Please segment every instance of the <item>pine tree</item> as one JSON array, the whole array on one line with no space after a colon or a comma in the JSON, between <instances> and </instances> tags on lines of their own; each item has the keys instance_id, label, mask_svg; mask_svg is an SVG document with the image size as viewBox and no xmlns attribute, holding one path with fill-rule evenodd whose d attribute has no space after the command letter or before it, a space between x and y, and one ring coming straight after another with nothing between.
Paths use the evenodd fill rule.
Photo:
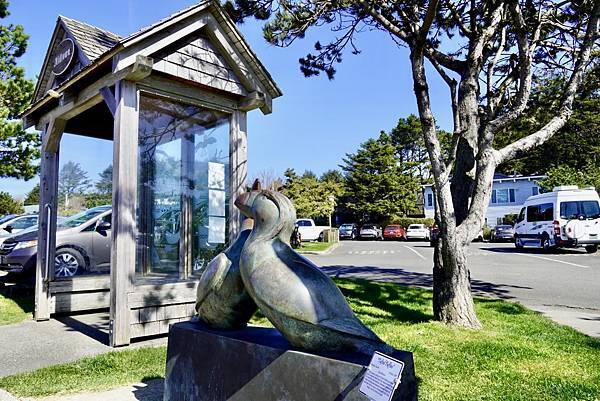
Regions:
<instances>
[{"instance_id":1,"label":"pine tree","mask_svg":"<svg viewBox=\"0 0 600 401\"><path fill-rule=\"evenodd\" d=\"M80 164L69 161L60 170L58 186L59 186L59 192L64 198L64 204L65 208L69 208L69 200L72 195L79 194L90 187L90 181L86 171L81 168Z\"/></svg>"},{"instance_id":2,"label":"pine tree","mask_svg":"<svg viewBox=\"0 0 600 401\"><path fill-rule=\"evenodd\" d=\"M95 185L96 189L99 194L105 195L112 194L112 177L113 171L112 164L111 164L103 170L99 175L100 179L98 181Z\"/></svg>"},{"instance_id":3,"label":"pine tree","mask_svg":"<svg viewBox=\"0 0 600 401\"><path fill-rule=\"evenodd\" d=\"M26 205L32 205L39 204L40 189L40 185L38 183L26 196L24 203Z\"/></svg>"},{"instance_id":4,"label":"pine tree","mask_svg":"<svg viewBox=\"0 0 600 401\"><path fill-rule=\"evenodd\" d=\"M22 123L18 119L19 114L24 111L29 103L33 90L33 83L25 77L24 69L17 66L17 59L26 52L28 38L22 26L10 24L6 26L0 24L0 177L10 177L26 179L31 179L37 174L39 166L35 163L39 156L39 133L23 131ZM0 20L9 15L7 0L0 0Z\"/></svg>"},{"instance_id":5,"label":"pine tree","mask_svg":"<svg viewBox=\"0 0 600 401\"><path fill-rule=\"evenodd\" d=\"M405 215L415 210L419 185L418 178L410 173L411 164L399 161L396 155L396 149L390 136L383 131L377 139L370 139L361 145L356 153L347 155L343 160L342 168L346 175L346 188L350 198L348 205L349 208L370 221L379 222L397 216Z\"/></svg>"}]
</instances>

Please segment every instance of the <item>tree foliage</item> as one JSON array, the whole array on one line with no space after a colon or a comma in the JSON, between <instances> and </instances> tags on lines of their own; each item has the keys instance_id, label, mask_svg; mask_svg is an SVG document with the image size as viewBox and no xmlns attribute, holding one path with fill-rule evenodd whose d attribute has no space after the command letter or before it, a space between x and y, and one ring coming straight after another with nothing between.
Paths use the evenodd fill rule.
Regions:
<instances>
[{"instance_id":1,"label":"tree foliage","mask_svg":"<svg viewBox=\"0 0 600 401\"><path fill-rule=\"evenodd\" d=\"M86 171L81 168L80 164L70 161L63 165L60 171L58 185L59 192L64 198L64 205L67 209L69 206L69 198L74 195L81 194L90 187L90 180Z\"/></svg>"},{"instance_id":2,"label":"tree foliage","mask_svg":"<svg viewBox=\"0 0 600 401\"><path fill-rule=\"evenodd\" d=\"M104 195L112 195L112 182L113 168L111 164L105 168L99 175L99 180L96 182L95 187L98 193Z\"/></svg>"},{"instance_id":3,"label":"tree foliage","mask_svg":"<svg viewBox=\"0 0 600 401\"><path fill-rule=\"evenodd\" d=\"M25 205L34 205L39 204L40 196L40 187L39 182L26 196L24 202Z\"/></svg>"},{"instance_id":4,"label":"tree foliage","mask_svg":"<svg viewBox=\"0 0 600 401\"><path fill-rule=\"evenodd\" d=\"M421 121L416 115L412 114L405 118L400 118L396 126L389 133L392 142L396 149L396 154L399 161L404 164L409 172L414 176L418 178L421 185L431 183L432 172L427 149L423 140ZM443 153L446 155L451 151L452 141L452 134L439 129L439 135Z\"/></svg>"},{"instance_id":5,"label":"tree foliage","mask_svg":"<svg viewBox=\"0 0 600 401\"><path fill-rule=\"evenodd\" d=\"M564 185L575 185L581 188L593 186L596 190L600 190L600 167L594 164L590 163L582 169L581 169L567 165L559 165L548 170L544 179L539 182L539 186L546 192L552 191L553 187Z\"/></svg>"},{"instance_id":6,"label":"tree foliage","mask_svg":"<svg viewBox=\"0 0 600 401\"><path fill-rule=\"evenodd\" d=\"M84 208L92 208L97 206L110 205L112 204L112 193L93 193L84 195Z\"/></svg>"},{"instance_id":7,"label":"tree foliage","mask_svg":"<svg viewBox=\"0 0 600 401\"><path fill-rule=\"evenodd\" d=\"M544 174L552 168L565 164L577 169L587 168L590 163L600 167L600 99L600 65L595 65L586 75L575 99L573 115L556 135L540 146L499 167L504 173L535 174ZM496 137L495 142L500 147L522 137L533 130L538 129L548 122L554 115L560 102L564 85L564 77L542 77L532 94L528 110L515 124Z\"/></svg>"},{"instance_id":8,"label":"tree foliage","mask_svg":"<svg viewBox=\"0 0 600 401\"><path fill-rule=\"evenodd\" d=\"M26 52L28 36L24 32L23 26L14 24L0 25L0 177L10 177L26 179L31 179L38 173L38 166L35 161L39 158L39 135L35 132L28 132L23 130L22 123L17 118L26 108L29 103L34 87L32 81L25 78L24 70L17 65L17 60ZM7 0L2 0L0 4L0 20L9 15Z\"/></svg>"},{"instance_id":9,"label":"tree foliage","mask_svg":"<svg viewBox=\"0 0 600 401\"><path fill-rule=\"evenodd\" d=\"M281 192L289 198L294 203L298 218L311 218L328 217L332 215L335 209L338 200L343 194L344 190L344 186L343 182L336 182L332 180L326 179L319 180L313 172L307 171L301 176L296 173L293 169L287 169L284 174L285 182Z\"/></svg>"},{"instance_id":10,"label":"tree foliage","mask_svg":"<svg viewBox=\"0 0 600 401\"><path fill-rule=\"evenodd\" d=\"M396 149L390 135L382 131L378 139L370 139L362 144L356 153L346 155L341 166L346 175L346 185L349 196L348 207L358 213L363 215L363 220L368 220L380 222L392 216L403 216L415 210L416 206L416 197L419 190L419 180L409 172L413 165L409 162L401 162L396 155Z\"/></svg>"},{"instance_id":11,"label":"tree foliage","mask_svg":"<svg viewBox=\"0 0 600 401\"><path fill-rule=\"evenodd\" d=\"M0 215L16 214L20 214L24 212L22 204L18 202L7 192L2 191L0 194Z\"/></svg>"}]
</instances>

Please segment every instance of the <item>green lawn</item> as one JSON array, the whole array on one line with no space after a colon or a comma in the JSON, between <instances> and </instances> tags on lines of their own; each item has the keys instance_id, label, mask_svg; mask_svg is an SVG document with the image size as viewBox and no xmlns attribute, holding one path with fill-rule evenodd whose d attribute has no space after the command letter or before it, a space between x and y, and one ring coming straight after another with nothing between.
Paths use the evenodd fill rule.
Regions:
<instances>
[{"instance_id":1,"label":"green lawn","mask_svg":"<svg viewBox=\"0 0 600 401\"><path fill-rule=\"evenodd\" d=\"M324 251L330 248L334 243L322 242L303 242L301 246L297 251L301 252L312 251Z\"/></svg>"},{"instance_id":2,"label":"green lawn","mask_svg":"<svg viewBox=\"0 0 600 401\"><path fill-rule=\"evenodd\" d=\"M33 310L33 296L25 297L21 296L10 298L0 294L0 325L6 325L20 322L27 319L31 319Z\"/></svg>"},{"instance_id":3,"label":"green lawn","mask_svg":"<svg viewBox=\"0 0 600 401\"><path fill-rule=\"evenodd\" d=\"M477 331L448 327L432 320L431 291L389 284L339 280L338 283L359 317L384 339L394 346L414 352L420 400L528 400L589 400L600 400L600 342L568 328L560 326L520 305L496 300L476 299L477 314L484 325L484 329ZM164 374L165 348L121 351L83 360L75 363L43 369L27 374L0 379L0 387L19 396L38 396L60 393L106 389L123 384L159 377ZM258 317L255 322L265 322L264 318Z\"/></svg>"}]
</instances>

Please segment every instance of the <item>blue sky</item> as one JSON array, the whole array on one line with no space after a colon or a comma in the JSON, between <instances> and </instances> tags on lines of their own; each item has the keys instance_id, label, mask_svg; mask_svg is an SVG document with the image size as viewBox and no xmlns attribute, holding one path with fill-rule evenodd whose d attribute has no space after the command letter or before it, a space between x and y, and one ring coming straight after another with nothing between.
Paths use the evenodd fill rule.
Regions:
<instances>
[{"instance_id":1,"label":"blue sky","mask_svg":"<svg viewBox=\"0 0 600 401\"><path fill-rule=\"evenodd\" d=\"M305 79L298 67L298 59L312 50L315 40L325 41L332 36L326 28L319 28L312 31L303 39L286 48L278 48L266 43L262 37L260 21L248 20L240 29L253 49L270 72L284 93L283 97L274 100L273 114L265 116L257 109L248 115L249 154L249 177L266 170L281 176L286 168L291 167L301 172L308 168L318 174L338 166L346 153L353 152L367 139L378 135L379 131L392 129L399 118L417 112L414 96L407 50L396 46L386 33L374 31L361 34L357 43L362 53L356 56L347 53L334 80L330 81L324 76ZM98 1L64 0L11 0L9 8L11 14L6 21L23 25L30 36L28 51L19 61L33 79L39 72L58 14L83 21L124 36L197 2L192 0L108 0ZM112 161L112 143L66 134L61 143L60 164L70 161L79 162L93 180ZM433 107L439 127L451 129L451 113L448 103L448 89L434 72L430 79ZM26 182L10 179L0 179L0 190L9 192L15 196L23 196L38 180Z\"/></svg>"}]
</instances>

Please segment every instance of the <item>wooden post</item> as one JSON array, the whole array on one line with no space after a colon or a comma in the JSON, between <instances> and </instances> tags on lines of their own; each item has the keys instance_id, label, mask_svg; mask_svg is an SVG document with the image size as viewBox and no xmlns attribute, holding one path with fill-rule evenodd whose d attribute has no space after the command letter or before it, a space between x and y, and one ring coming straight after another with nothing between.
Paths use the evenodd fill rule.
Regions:
<instances>
[{"instance_id":1,"label":"wooden post","mask_svg":"<svg viewBox=\"0 0 600 401\"><path fill-rule=\"evenodd\" d=\"M114 124L113 163L113 198L112 227L110 313L110 345L113 347L130 344L130 312L128 302L128 294L132 291L135 277L136 231L137 158L139 113L139 94L135 83L127 80L121 80L116 85L116 110Z\"/></svg>"},{"instance_id":2,"label":"wooden post","mask_svg":"<svg viewBox=\"0 0 600 401\"><path fill-rule=\"evenodd\" d=\"M195 133L191 131L184 131L181 136L181 179L180 230L180 250L179 261L180 259L179 273L180 279L186 279L192 274L193 254L193 195L194 183L195 151Z\"/></svg>"},{"instance_id":3,"label":"wooden post","mask_svg":"<svg viewBox=\"0 0 600 401\"><path fill-rule=\"evenodd\" d=\"M246 190L247 174L247 119L246 112L237 110L232 113L230 124L230 182L229 223L229 238L230 242L236 238L240 231L243 218L239 210L235 207L234 202L237 197Z\"/></svg>"},{"instance_id":4,"label":"wooden post","mask_svg":"<svg viewBox=\"0 0 600 401\"><path fill-rule=\"evenodd\" d=\"M58 170L59 158L58 145L49 150L42 148L40 185L39 221L37 258L36 265L35 303L34 320L39 321L48 320L50 316L50 303L49 282L54 276L54 266L56 235L56 222L58 199ZM43 140L54 130L64 130L65 123L61 121L50 121L42 135Z\"/></svg>"}]
</instances>

